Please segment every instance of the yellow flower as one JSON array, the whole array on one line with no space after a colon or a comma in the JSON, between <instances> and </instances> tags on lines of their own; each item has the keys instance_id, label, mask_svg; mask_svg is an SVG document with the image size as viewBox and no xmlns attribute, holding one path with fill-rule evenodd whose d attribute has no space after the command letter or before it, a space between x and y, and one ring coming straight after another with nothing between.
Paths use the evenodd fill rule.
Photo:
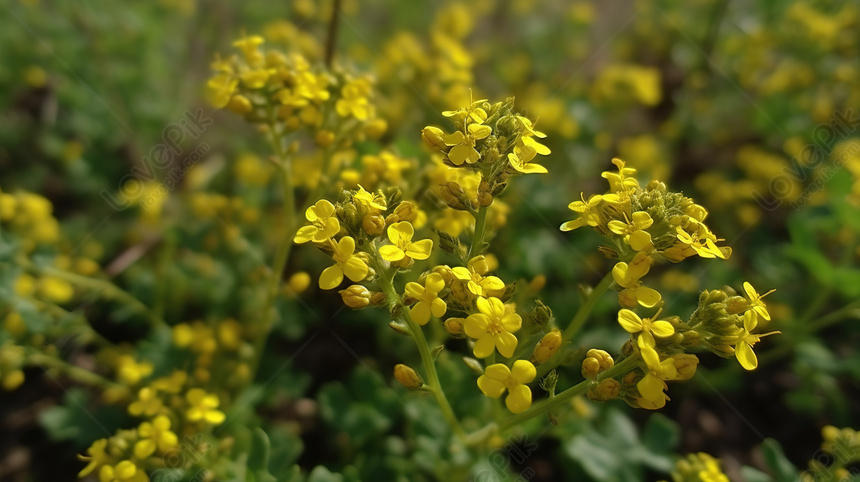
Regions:
<instances>
[{"instance_id":1,"label":"yellow flower","mask_svg":"<svg viewBox=\"0 0 860 482\"><path fill-rule=\"evenodd\" d=\"M753 334L749 332L757 326L757 319L755 311L747 311L744 316L743 328L739 329L735 346L735 356L743 368L749 371L754 370L757 366L758 362L753 347L762 337L780 333L779 331L774 331L762 334Z\"/></svg>"},{"instance_id":2,"label":"yellow flower","mask_svg":"<svg viewBox=\"0 0 860 482\"><path fill-rule=\"evenodd\" d=\"M170 420L166 416L162 415L157 417L151 422L145 422L141 423L138 429L138 433L141 438L134 446L134 456L140 459L144 459L155 453L156 449L163 453L168 451L178 445L178 439L176 434L170 430L171 424Z\"/></svg>"},{"instance_id":3,"label":"yellow flower","mask_svg":"<svg viewBox=\"0 0 860 482\"><path fill-rule=\"evenodd\" d=\"M623 236L625 241L636 251L644 251L651 243L651 234L644 230L653 225L653 220L647 212L643 211L637 211L632 214L632 219L627 222L623 222L619 220L612 220L608 222L608 227L611 232Z\"/></svg>"},{"instance_id":4,"label":"yellow flower","mask_svg":"<svg viewBox=\"0 0 860 482\"><path fill-rule=\"evenodd\" d=\"M624 288L619 296L626 300L628 295L634 299L634 300L643 306L650 308L655 306L661 300L661 296L659 292L643 285L640 279L650 268L650 263L644 262L630 264L623 262L619 262L614 267L612 273L615 283Z\"/></svg>"},{"instance_id":5,"label":"yellow flower","mask_svg":"<svg viewBox=\"0 0 860 482\"><path fill-rule=\"evenodd\" d=\"M475 148L476 141L488 137L492 132L492 127L474 123L468 125L465 134L461 131L457 131L444 137L444 143L448 146L453 146L448 153L448 159L454 164L459 166L464 163L473 164L480 159L480 154Z\"/></svg>"},{"instance_id":6,"label":"yellow flower","mask_svg":"<svg viewBox=\"0 0 860 482\"><path fill-rule=\"evenodd\" d=\"M342 98L337 101L335 106L338 114L342 117L352 116L359 120L366 120L370 117L372 109L368 99L370 92L370 83L365 79L357 79L347 83L341 90Z\"/></svg>"},{"instance_id":7,"label":"yellow flower","mask_svg":"<svg viewBox=\"0 0 860 482\"><path fill-rule=\"evenodd\" d=\"M117 371L118 377L121 382L128 385L135 385L140 382L141 379L150 375L154 369L153 364L146 362L137 363L130 355L122 355L117 361L118 368Z\"/></svg>"},{"instance_id":8,"label":"yellow flower","mask_svg":"<svg viewBox=\"0 0 860 482\"><path fill-rule=\"evenodd\" d=\"M136 416L144 415L147 416L151 416L161 412L163 405L162 401L155 389L146 387L139 390L138 395L138 399L130 404L128 407L129 414Z\"/></svg>"},{"instance_id":9,"label":"yellow flower","mask_svg":"<svg viewBox=\"0 0 860 482\"><path fill-rule=\"evenodd\" d=\"M317 202L306 210L306 219L313 224L300 228L293 241L300 244L310 241L317 243L322 243L331 238L339 232L340 228L340 224L336 216L335 208L328 200L322 199Z\"/></svg>"},{"instance_id":10,"label":"yellow flower","mask_svg":"<svg viewBox=\"0 0 860 482\"><path fill-rule=\"evenodd\" d=\"M186 417L190 422L201 421L216 425L222 423L226 417L225 414L217 409L219 405L219 398L214 394L209 394L199 388L193 388L188 391L186 395L186 400L188 401L189 407L186 412Z\"/></svg>"},{"instance_id":11,"label":"yellow flower","mask_svg":"<svg viewBox=\"0 0 860 482\"><path fill-rule=\"evenodd\" d=\"M746 294L749 299L749 309L753 311L758 316L765 320L770 320L771 318L768 312L765 304L761 299L776 290L771 290L761 295L755 290L749 282L744 282L743 287Z\"/></svg>"},{"instance_id":12,"label":"yellow flower","mask_svg":"<svg viewBox=\"0 0 860 482\"><path fill-rule=\"evenodd\" d=\"M496 348L503 357L510 358L513 354L518 342L517 338L512 334L520 329L522 325L522 318L517 313L507 313L504 304L497 298L489 298L478 297L477 302L478 313L472 314L466 319L464 327L467 335L476 340L473 352L477 358L488 358Z\"/></svg>"},{"instance_id":13,"label":"yellow flower","mask_svg":"<svg viewBox=\"0 0 860 482\"><path fill-rule=\"evenodd\" d=\"M511 412L516 414L525 411L532 405L532 393L527 384L533 381L536 376L536 370L533 364L525 360L515 360L512 370L500 363L491 365L487 367L484 374L478 378L477 383L480 390L487 396L493 398L499 398L507 389L508 395L505 400L506 405Z\"/></svg>"},{"instance_id":14,"label":"yellow flower","mask_svg":"<svg viewBox=\"0 0 860 482\"><path fill-rule=\"evenodd\" d=\"M110 464L113 460L111 456L106 451L109 439L104 438L94 441L92 444L87 450L88 456L78 455L78 459L85 462L88 462L87 466L78 473L78 478L84 478L101 466Z\"/></svg>"},{"instance_id":15,"label":"yellow flower","mask_svg":"<svg viewBox=\"0 0 860 482\"><path fill-rule=\"evenodd\" d=\"M361 207L368 212L377 213L387 209L386 201L380 193L373 193L369 192L359 185L359 189L353 196L353 200Z\"/></svg>"},{"instance_id":16,"label":"yellow flower","mask_svg":"<svg viewBox=\"0 0 860 482\"><path fill-rule=\"evenodd\" d=\"M603 195L593 195L586 201L584 197L584 193L581 193L581 201L574 201L569 204L567 208L582 215L578 218L564 223L560 226L560 231L570 231L586 225L593 227L597 226L600 222L600 215L598 208L603 199Z\"/></svg>"},{"instance_id":17,"label":"yellow flower","mask_svg":"<svg viewBox=\"0 0 860 482\"><path fill-rule=\"evenodd\" d=\"M390 225L387 230L388 239L392 244L379 247L379 255L385 260L391 262L397 262L409 258L419 260L427 259L430 255L433 245L432 240L426 239L413 242L414 229L411 223L403 221Z\"/></svg>"},{"instance_id":18,"label":"yellow flower","mask_svg":"<svg viewBox=\"0 0 860 482\"><path fill-rule=\"evenodd\" d=\"M463 119L467 118L473 122L481 125L487 119L488 115L486 111L480 106L487 102L487 99L479 99L481 100L471 102L470 106L465 108L461 108L455 111L443 111L442 115L446 117L454 117L459 119Z\"/></svg>"},{"instance_id":19,"label":"yellow flower","mask_svg":"<svg viewBox=\"0 0 860 482\"><path fill-rule=\"evenodd\" d=\"M246 36L233 42L232 46L239 48L242 52L247 62L252 65L257 64L263 60L263 56L258 47L265 42L263 37L256 35L252 35L250 36Z\"/></svg>"},{"instance_id":20,"label":"yellow flower","mask_svg":"<svg viewBox=\"0 0 860 482\"><path fill-rule=\"evenodd\" d=\"M677 240L684 245L693 249L700 257L707 258L717 258L726 259L726 257L720 249L715 244L716 237L701 223L695 222L694 225L696 229L693 233L688 232L680 226L676 227L677 236Z\"/></svg>"},{"instance_id":21,"label":"yellow flower","mask_svg":"<svg viewBox=\"0 0 860 482\"><path fill-rule=\"evenodd\" d=\"M333 240L330 241L333 249L332 257L336 263L326 269L320 274L319 285L321 289L335 289L343 280L344 275L354 282L358 282L362 280L367 276L369 269L366 263L360 258L354 255L355 251L355 242L353 238L349 236L344 236L336 245Z\"/></svg>"},{"instance_id":22,"label":"yellow flower","mask_svg":"<svg viewBox=\"0 0 860 482\"><path fill-rule=\"evenodd\" d=\"M114 466L105 465L101 467L99 474L99 482L148 482L149 478L143 470L139 468L131 461L125 460Z\"/></svg>"},{"instance_id":23,"label":"yellow flower","mask_svg":"<svg viewBox=\"0 0 860 482\"><path fill-rule=\"evenodd\" d=\"M420 325L425 325L430 319L431 315L435 317L440 317L444 315L447 309L445 301L439 298L438 294L445 286L444 278L438 273L430 273L425 280L425 286L412 282L406 284L405 290L408 295L419 301L410 309L410 314L413 320Z\"/></svg>"},{"instance_id":24,"label":"yellow flower","mask_svg":"<svg viewBox=\"0 0 860 482\"><path fill-rule=\"evenodd\" d=\"M171 375L154 380L151 384L152 389L169 393L176 394L180 392L187 381L189 375L183 370L175 370Z\"/></svg>"},{"instance_id":25,"label":"yellow flower","mask_svg":"<svg viewBox=\"0 0 860 482\"><path fill-rule=\"evenodd\" d=\"M547 173L548 171L545 167L531 162L535 157L538 152L533 145L517 145L512 152L508 154L508 159L512 167L517 171L524 174L535 173Z\"/></svg>"},{"instance_id":26,"label":"yellow flower","mask_svg":"<svg viewBox=\"0 0 860 482\"><path fill-rule=\"evenodd\" d=\"M613 158L611 162L618 168L618 172L606 171L600 175L610 183L610 190L615 193L624 193L635 190L639 187L638 181L635 177L637 173L636 169L626 167L625 162L617 158Z\"/></svg>"},{"instance_id":27,"label":"yellow flower","mask_svg":"<svg viewBox=\"0 0 860 482\"><path fill-rule=\"evenodd\" d=\"M501 290L505 288L504 282L499 278L495 276L485 276L490 269L485 256L478 256L471 259L468 263L468 268L464 267L458 267L452 268L452 272L456 278L463 281L467 281L467 286L470 292L477 296L488 296L492 292Z\"/></svg>"},{"instance_id":28,"label":"yellow flower","mask_svg":"<svg viewBox=\"0 0 860 482\"><path fill-rule=\"evenodd\" d=\"M668 321L662 320L653 321L660 315L659 311L654 317L642 319L634 312L628 309L621 309L618 314L618 321L622 328L629 333L634 334L641 333L640 338L644 337L644 343L652 347L655 345L654 335L662 338L670 336L675 332L674 328Z\"/></svg>"}]
</instances>

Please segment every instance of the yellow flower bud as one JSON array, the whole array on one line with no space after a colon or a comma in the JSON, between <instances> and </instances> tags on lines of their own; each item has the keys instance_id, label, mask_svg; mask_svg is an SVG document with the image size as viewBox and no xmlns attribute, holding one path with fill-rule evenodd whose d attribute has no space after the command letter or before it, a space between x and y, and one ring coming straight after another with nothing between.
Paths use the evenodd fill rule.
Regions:
<instances>
[{"instance_id":1,"label":"yellow flower bud","mask_svg":"<svg viewBox=\"0 0 860 482\"><path fill-rule=\"evenodd\" d=\"M353 285L339 292L341 295L344 303L351 308L356 309L361 309L370 305L372 293L363 285Z\"/></svg>"},{"instance_id":2,"label":"yellow flower bud","mask_svg":"<svg viewBox=\"0 0 860 482\"><path fill-rule=\"evenodd\" d=\"M535 348L532 360L536 363L542 363L546 361L556 353L561 345L562 341L562 335L560 330L554 329L545 335L537 345Z\"/></svg>"},{"instance_id":3,"label":"yellow flower bud","mask_svg":"<svg viewBox=\"0 0 860 482\"><path fill-rule=\"evenodd\" d=\"M423 380L413 369L406 365L402 364L397 364L394 368L394 376L403 386L411 390L415 390L421 388L424 384Z\"/></svg>"},{"instance_id":4,"label":"yellow flower bud","mask_svg":"<svg viewBox=\"0 0 860 482\"><path fill-rule=\"evenodd\" d=\"M440 187L440 195L443 201L449 206L454 209L464 210L466 206L462 200L465 196L465 192L462 186L455 182L447 182Z\"/></svg>"},{"instance_id":5,"label":"yellow flower bud","mask_svg":"<svg viewBox=\"0 0 860 482\"><path fill-rule=\"evenodd\" d=\"M364 129L367 136L372 139L379 139L385 134L388 129L388 124L385 119L377 118L368 121L365 125Z\"/></svg>"},{"instance_id":6,"label":"yellow flower bud","mask_svg":"<svg viewBox=\"0 0 860 482\"><path fill-rule=\"evenodd\" d=\"M677 376L674 380L686 380L691 378L695 374L699 360L696 355L690 354L680 354L678 355L672 355L672 358L674 366L677 371Z\"/></svg>"},{"instance_id":7,"label":"yellow flower bud","mask_svg":"<svg viewBox=\"0 0 860 482\"><path fill-rule=\"evenodd\" d=\"M530 282L528 286L528 292L536 294L542 290L546 285L547 281L546 275L540 274L533 278Z\"/></svg>"},{"instance_id":8,"label":"yellow flower bud","mask_svg":"<svg viewBox=\"0 0 860 482\"><path fill-rule=\"evenodd\" d=\"M595 379L598 374L614 366L614 359L605 351L597 349L591 349L587 352L585 360L583 360L581 374L588 379Z\"/></svg>"},{"instance_id":9,"label":"yellow flower bud","mask_svg":"<svg viewBox=\"0 0 860 482\"><path fill-rule=\"evenodd\" d=\"M26 325L23 321L22 316L17 312L10 312L6 317L4 323L4 327L11 335L15 337L19 337L26 333L27 329Z\"/></svg>"},{"instance_id":10,"label":"yellow flower bud","mask_svg":"<svg viewBox=\"0 0 860 482\"><path fill-rule=\"evenodd\" d=\"M334 143L335 139L335 134L328 130L321 130L316 133L315 140L318 146L323 147L329 147Z\"/></svg>"},{"instance_id":11,"label":"yellow flower bud","mask_svg":"<svg viewBox=\"0 0 860 482\"><path fill-rule=\"evenodd\" d=\"M372 236L376 236L380 234L384 231L386 224L386 220L379 214L369 213L364 216L362 223L362 229L368 234Z\"/></svg>"},{"instance_id":12,"label":"yellow flower bud","mask_svg":"<svg viewBox=\"0 0 860 482\"><path fill-rule=\"evenodd\" d=\"M601 402L613 399L619 396L621 388L621 384L616 380L612 378L607 378L598 383L597 385L589 389L586 394L589 399L593 401Z\"/></svg>"},{"instance_id":13,"label":"yellow flower bud","mask_svg":"<svg viewBox=\"0 0 860 482\"><path fill-rule=\"evenodd\" d=\"M25 376L23 370L17 369L4 374L2 378L2 386L4 390L8 391L12 391L18 388L25 380Z\"/></svg>"},{"instance_id":14,"label":"yellow flower bud","mask_svg":"<svg viewBox=\"0 0 860 482\"><path fill-rule=\"evenodd\" d=\"M253 106L248 98L240 94L236 94L231 97L226 107L233 112L242 115L249 113L253 110Z\"/></svg>"},{"instance_id":15,"label":"yellow flower bud","mask_svg":"<svg viewBox=\"0 0 860 482\"><path fill-rule=\"evenodd\" d=\"M311 283L311 279L310 275L306 272L302 271L291 275L287 282L287 286L292 293L297 294L304 292L309 287Z\"/></svg>"},{"instance_id":16,"label":"yellow flower bud","mask_svg":"<svg viewBox=\"0 0 860 482\"><path fill-rule=\"evenodd\" d=\"M456 336L462 336L464 332L464 328L465 318L460 318L453 317L448 319L443 323L444 327L449 334Z\"/></svg>"},{"instance_id":17,"label":"yellow flower bud","mask_svg":"<svg viewBox=\"0 0 860 482\"><path fill-rule=\"evenodd\" d=\"M67 281L53 277L46 277L38 287L39 294L52 302L60 304L68 302L74 296L74 288Z\"/></svg>"},{"instance_id":18,"label":"yellow flower bud","mask_svg":"<svg viewBox=\"0 0 860 482\"><path fill-rule=\"evenodd\" d=\"M422 131L422 138L426 146L432 150L444 150L448 148L443 139L444 133L441 129L431 126L427 126Z\"/></svg>"}]
</instances>

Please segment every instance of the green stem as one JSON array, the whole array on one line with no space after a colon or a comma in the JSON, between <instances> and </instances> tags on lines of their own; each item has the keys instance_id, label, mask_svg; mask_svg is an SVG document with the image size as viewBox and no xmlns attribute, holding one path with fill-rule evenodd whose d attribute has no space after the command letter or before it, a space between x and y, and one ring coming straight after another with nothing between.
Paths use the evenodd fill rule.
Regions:
<instances>
[{"instance_id":1,"label":"green stem","mask_svg":"<svg viewBox=\"0 0 860 482\"><path fill-rule=\"evenodd\" d=\"M468 255L469 260L481 253L485 232L488 207L481 206L477 212L475 228L474 234Z\"/></svg>"},{"instance_id":2,"label":"green stem","mask_svg":"<svg viewBox=\"0 0 860 482\"><path fill-rule=\"evenodd\" d=\"M588 297L583 301L571 322L563 333L563 340L568 341L572 341L587 319L600 296L609 288L613 281L611 272L606 274L596 287L594 287Z\"/></svg>"},{"instance_id":3,"label":"green stem","mask_svg":"<svg viewBox=\"0 0 860 482\"><path fill-rule=\"evenodd\" d=\"M47 369L55 369L63 373L73 380L90 385L106 389L125 389L127 388L97 374L61 359L41 352L32 352L27 355L31 364Z\"/></svg>"},{"instance_id":4,"label":"green stem","mask_svg":"<svg viewBox=\"0 0 860 482\"><path fill-rule=\"evenodd\" d=\"M167 323L156 313L151 310L143 303L133 296L109 281L97 278L89 277L80 275L55 268L40 267L27 263L23 266L28 269L40 275L59 278L81 287L100 292L107 298L111 298L131 306L144 315L157 326L167 328Z\"/></svg>"},{"instance_id":5,"label":"green stem","mask_svg":"<svg viewBox=\"0 0 860 482\"><path fill-rule=\"evenodd\" d=\"M407 323L418 350L425 373L425 383L432 393L446 420L454 433L459 437L464 438L465 434L442 388L435 365L434 359L421 327L411 317L407 308L394 288L392 279L387 274L385 270L380 267L379 285L388 298L389 307L392 312L397 311L401 312L398 318Z\"/></svg>"},{"instance_id":6,"label":"green stem","mask_svg":"<svg viewBox=\"0 0 860 482\"><path fill-rule=\"evenodd\" d=\"M280 176L283 194L283 210L285 234L281 240L276 253L269 283L266 292L266 297L263 307L261 325L254 341L254 356L251 366L251 373L257 373L263 352L274 322L276 315L272 310L289 256L292 249L295 232L295 196L291 168L291 159L283 149L282 140L278 133L276 124L273 120L269 125L272 147L278 162L277 166Z\"/></svg>"}]
</instances>

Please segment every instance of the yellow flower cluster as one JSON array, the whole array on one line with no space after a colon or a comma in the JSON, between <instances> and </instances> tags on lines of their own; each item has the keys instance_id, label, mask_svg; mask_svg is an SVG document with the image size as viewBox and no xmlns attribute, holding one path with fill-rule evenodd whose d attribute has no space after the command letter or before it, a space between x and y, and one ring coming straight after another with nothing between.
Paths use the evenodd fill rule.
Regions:
<instances>
[{"instance_id":1,"label":"yellow flower cluster","mask_svg":"<svg viewBox=\"0 0 860 482\"><path fill-rule=\"evenodd\" d=\"M667 388L666 381L689 379L695 372L699 360L693 352L707 350L723 357L735 357L745 370L754 370L758 363L753 347L761 338L779 332L752 333L761 323L770 321L770 316L762 298L770 293L760 294L746 281L743 286L746 297L737 296L733 291L706 291L701 294L698 307L687 323L675 316L660 318L661 310L649 318L643 318L628 309L619 310L618 317L619 325L633 337L626 350L637 355L643 361L642 375L632 371L622 381L621 394L631 405L652 409L661 408L668 399L664 392Z\"/></svg>"},{"instance_id":2,"label":"yellow flower cluster","mask_svg":"<svg viewBox=\"0 0 860 482\"><path fill-rule=\"evenodd\" d=\"M367 134L380 135L385 129L386 123L376 117L371 79L367 77L357 77L318 65L318 59L308 58L300 51L285 52L278 49L264 50L265 38L258 35L249 35L236 40L232 45L241 52L225 59L217 58L211 66L216 73L207 82L207 97L214 106L228 109L255 123L281 123L288 131L307 130L319 146L328 147L340 140L347 140L350 134L365 128ZM282 29L273 29L272 33L278 33Z\"/></svg>"},{"instance_id":3,"label":"yellow flower cluster","mask_svg":"<svg viewBox=\"0 0 860 482\"><path fill-rule=\"evenodd\" d=\"M704 452L699 452L690 454L676 462L675 467L671 474L673 482L729 482L729 478L723 473L720 467L720 460Z\"/></svg>"},{"instance_id":4,"label":"yellow flower cluster","mask_svg":"<svg viewBox=\"0 0 860 482\"><path fill-rule=\"evenodd\" d=\"M809 470L802 473L800 478L801 482L812 482L820 480L851 480L854 470L850 468L860 461L860 433L854 429L848 428L839 429L831 424L822 428L821 432L823 441L821 445L821 450L827 457L818 456L809 461Z\"/></svg>"},{"instance_id":5,"label":"yellow flower cluster","mask_svg":"<svg viewBox=\"0 0 860 482\"><path fill-rule=\"evenodd\" d=\"M56 244L59 239L59 222L52 216L53 206L49 200L37 194L24 191L13 193L0 192L0 221L3 229L7 229L16 234L20 240L23 253L31 253L37 246L45 244L51 245Z\"/></svg>"},{"instance_id":6,"label":"yellow flower cluster","mask_svg":"<svg viewBox=\"0 0 860 482\"><path fill-rule=\"evenodd\" d=\"M87 455L79 458L88 464L79 472L79 477L84 478L93 473L97 474L100 481L148 481L147 470L163 467L162 457L171 456L178 466L196 463L192 460L184 460L179 445L178 432L189 436L208 427L225 422L226 414L218 409L220 401L218 396L194 385L184 370L176 370L170 375L150 380L139 389L127 408L128 414L145 419L135 429L120 430L112 437L96 440L87 450ZM128 354L118 357L120 379L123 383L133 386L142 384L152 374L152 365L148 363L137 363Z\"/></svg>"},{"instance_id":7,"label":"yellow flower cluster","mask_svg":"<svg viewBox=\"0 0 860 482\"><path fill-rule=\"evenodd\" d=\"M606 171L602 175L609 183L609 192L590 196L569 204L569 209L579 214L578 218L561 224L561 231L569 231L586 226L592 228L603 236L607 243L600 250L607 257L620 259L611 272L615 283L620 288L619 301L622 306L633 309L637 304L649 308L654 307L662 298L657 291L642 284L642 278L647 274L658 257L674 263L692 256L727 259L732 251L727 247L718 247L716 243L721 241L704 223L708 213L704 208L682 194L669 192L661 181L651 181L644 189L640 186L635 169L627 166L621 159L612 159L618 172Z\"/></svg>"},{"instance_id":8,"label":"yellow flower cluster","mask_svg":"<svg viewBox=\"0 0 860 482\"><path fill-rule=\"evenodd\" d=\"M598 74L592 86L590 97L595 104L618 103L637 103L647 106L655 106L662 100L662 94L660 85L661 79L660 72L657 68L631 64L611 64L604 67Z\"/></svg>"},{"instance_id":9,"label":"yellow flower cluster","mask_svg":"<svg viewBox=\"0 0 860 482\"><path fill-rule=\"evenodd\" d=\"M514 112L512 100L493 104L482 100L443 114L453 120L457 130L450 134L437 127L426 127L422 134L425 143L443 158L442 168L430 172L431 181L439 179L448 208L424 213L415 202L401 200L402 192L394 186L369 192L360 183L356 188L343 191L337 204L320 199L304 213L308 223L299 229L294 241L299 244L312 243L332 258L334 265L324 270L319 279L320 288L333 289L340 285L345 277L356 283L339 292L346 306L358 309L373 305L387 305L394 319L390 325L398 332L413 336L420 347L426 343L420 331L434 318L442 319L446 331L454 337L472 339L471 349L475 357L485 360L487 365L478 381L478 388L491 398L497 398L507 391L506 405L512 412L520 413L531 407L532 393L528 386L536 377L535 365L550 360L562 344L561 332L552 327L548 317L538 326L529 326L529 337L539 331L541 336L529 342L529 351L518 350L521 344L516 335L525 323L510 300L514 288L491 274L497 264L494 257L481 255L484 246L480 239L489 224L500 225L505 221L489 211L495 196L500 194L511 176L547 170L533 162L536 156L550 153L540 141L544 136L529 119ZM416 262L435 259L434 241L415 234L429 220L439 231L443 250L457 257L457 265L434 264L399 290L395 286L395 277L406 273ZM439 390L435 373L428 373L427 383L413 370L402 363L395 368L395 378L409 389ZM460 246L459 235L473 226L470 255ZM467 194L460 182L474 188L474 195ZM496 354L510 360L506 363L496 363ZM395 178L382 179L389 185L396 184ZM520 352L526 357L533 352L532 360L520 359ZM450 178L449 172L463 173ZM462 213L454 220L452 213Z\"/></svg>"}]
</instances>

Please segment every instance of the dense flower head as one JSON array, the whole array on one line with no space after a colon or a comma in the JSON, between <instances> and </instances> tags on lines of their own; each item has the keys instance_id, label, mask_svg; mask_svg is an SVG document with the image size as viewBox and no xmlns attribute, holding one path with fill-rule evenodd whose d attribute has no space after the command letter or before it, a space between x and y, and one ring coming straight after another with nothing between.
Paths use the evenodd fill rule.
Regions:
<instances>
[{"instance_id":1,"label":"dense flower head","mask_svg":"<svg viewBox=\"0 0 860 482\"><path fill-rule=\"evenodd\" d=\"M337 139L344 139L347 132L358 135L365 126L378 125L373 84L370 76L356 76L344 71L323 66L316 49L284 50L280 47L285 42L277 40L284 30L296 32L295 28L268 28L269 39L259 35L245 35L232 44L241 53L224 58L216 57L211 66L214 73L207 83L206 97L212 105L232 111L255 123L280 122L290 131L306 130L311 132L319 145L327 146ZM276 112L276 119L271 118L271 112ZM291 42L296 35L289 35ZM325 116L330 111L334 116Z\"/></svg>"},{"instance_id":2,"label":"dense flower head","mask_svg":"<svg viewBox=\"0 0 860 482\"><path fill-rule=\"evenodd\" d=\"M487 179L491 193L497 185L502 190L508 176L535 173L547 173L546 169L535 162L536 155L550 155L550 150L537 139L543 139L546 135L535 129L534 124L530 119L515 112L512 98L505 101L492 104L486 100L470 101L466 106L450 111L443 111L443 115L451 119L456 129L451 134L435 126L426 126L422 133L422 137L427 147L444 155L444 162L453 167L470 167L490 174Z\"/></svg>"}]
</instances>

